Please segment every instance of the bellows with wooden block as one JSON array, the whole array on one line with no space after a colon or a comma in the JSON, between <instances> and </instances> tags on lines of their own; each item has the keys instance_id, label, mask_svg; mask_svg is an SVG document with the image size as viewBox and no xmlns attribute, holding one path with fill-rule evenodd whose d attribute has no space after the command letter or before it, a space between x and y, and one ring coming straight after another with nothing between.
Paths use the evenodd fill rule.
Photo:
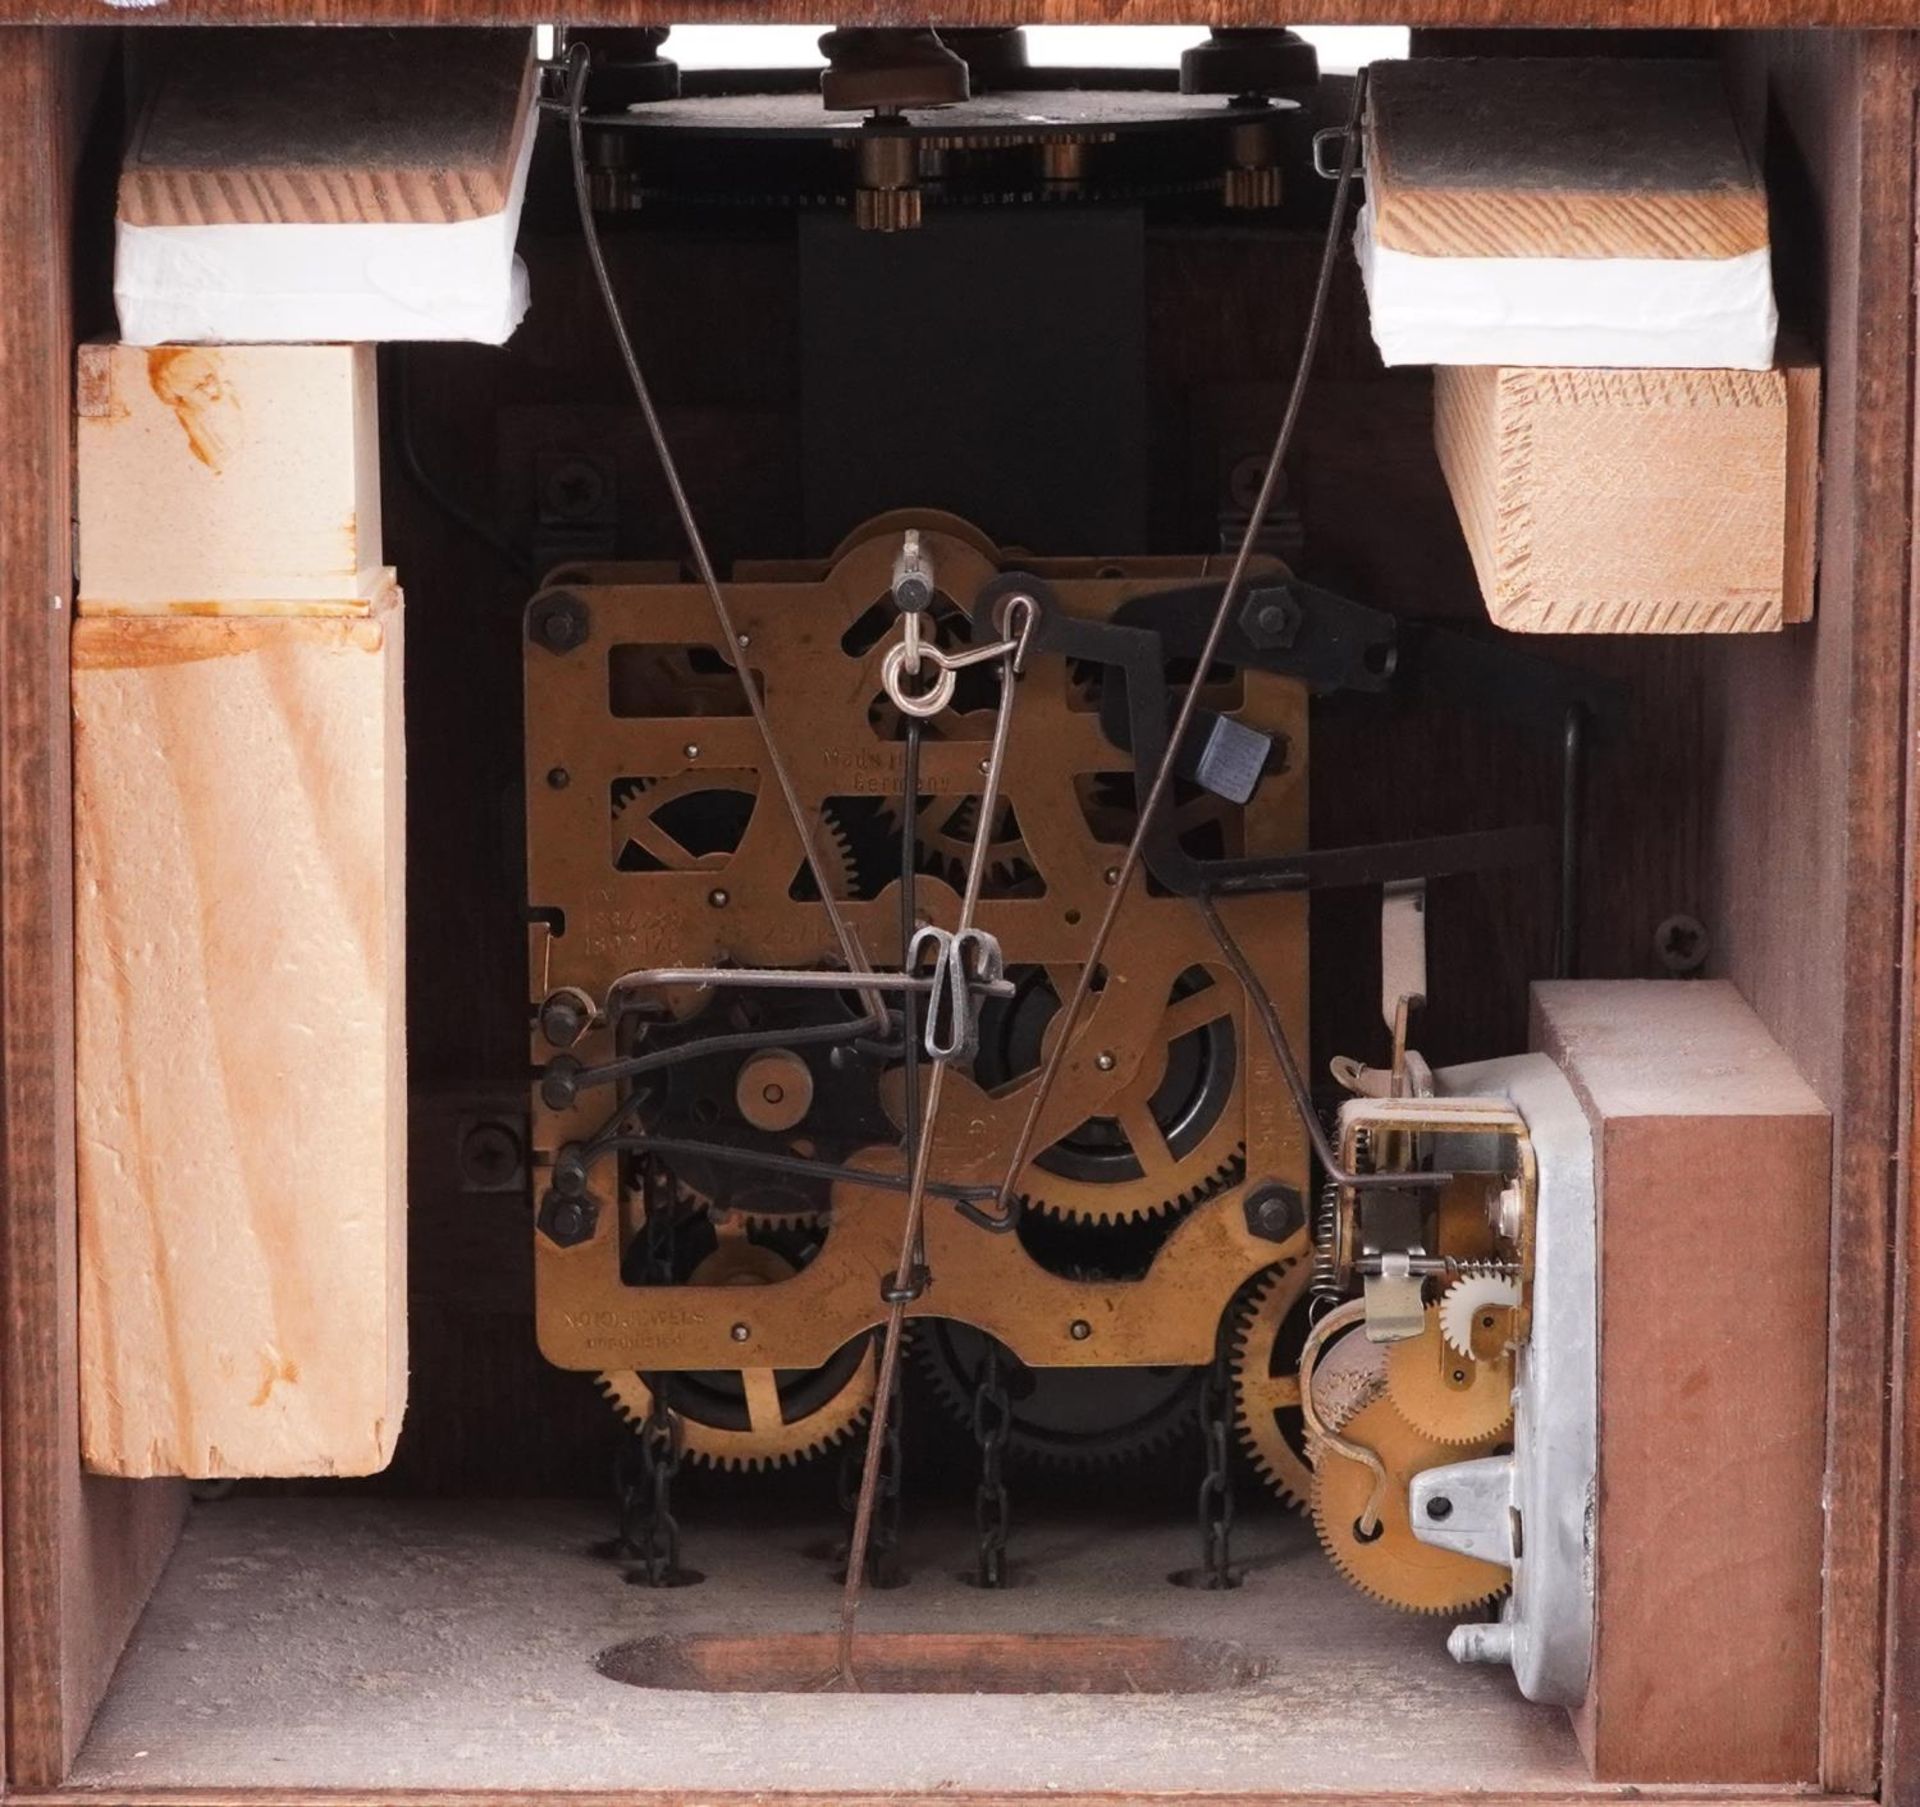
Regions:
<instances>
[{"instance_id":1,"label":"bellows with wooden block","mask_svg":"<svg viewBox=\"0 0 1920 1807\"><path fill-rule=\"evenodd\" d=\"M1373 72L1365 138L1369 196L1357 240L1376 340L1387 362L1434 364L1436 442L1492 621L1522 632L1700 633L1772 631L1809 618L1814 607L1818 370L1800 359L1777 362L1767 199L1714 64L1659 60L1437 58L1381 65Z\"/></svg>"}]
</instances>

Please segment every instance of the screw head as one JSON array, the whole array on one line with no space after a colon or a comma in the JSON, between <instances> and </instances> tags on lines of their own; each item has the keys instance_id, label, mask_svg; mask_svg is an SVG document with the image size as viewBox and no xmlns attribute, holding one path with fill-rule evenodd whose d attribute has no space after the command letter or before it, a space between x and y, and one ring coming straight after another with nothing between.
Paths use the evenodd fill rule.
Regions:
<instances>
[{"instance_id":1,"label":"screw head","mask_svg":"<svg viewBox=\"0 0 1920 1807\"><path fill-rule=\"evenodd\" d=\"M1106 1072L1112 1071L1117 1064L1115 1055L1110 1051L1103 1050L1096 1055L1094 1064L1099 1071Z\"/></svg>"},{"instance_id":2,"label":"screw head","mask_svg":"<svg viewBox=\"0 0 1920 1807\"><path fill-rule=\"evenodd\" d=\"M708 900L711 907L718 908L723 908L727 906L730 900L729 892L722 888L716 888L709 893Z\"/></svg>"},{"instance_id":3,"label":"screw head","mask_svg":"<svg viewBox=\"0 0 1920 1807\"><path fill-rule=\"evenodd\" d=\"M1450 1518L1454 1509L1452 1499L1443 1495L1436 1495L1427 1502L1427 1516L1434 1521L1443 1521Z\"/></svg>"},{"instance_id":4,"label":"screw head","mask_svg":"<svg viewBox=\"0 0 1920 1807\"><path fill-rule=\"evenodd\" d=\"M521 1147L519 1138L507 1123L490 1119L473 1124L465 1131L460 1150L460 1164L463 1175L469 1185L479 1189L499 1189L509 1185L520 1171Z\"/></svg>"},{"instance_id":5,"label":"screw head","mask_svg":"<svg viewBox=\"0 0 1920 1807\"><path fill-rule=\"evenodd\" d=\"M550 788L556 791L566 789L570 782L570 772L562 765L550 769L546 776L546 781Z\"/></svg>"},{"instance_id":6,"label":"screw head","mask_svg":"<svg viewBox=\"0 0 1920 1807\"><path fill-rule=\"evenodd\" d=\"M749 1325L743 1322L732 1324L729 1335L735 1343L745 1343L751 1339L751 1331Z\"/></svg>"},{"instance_id":7,"label":"screw head","mask_svg":"<svg viewBox=\"0 0 1920 1807\"><path fill-rule=\"evenodd\" d=\"M1076 1319L1069 1324L1069 1334L1074 1341L1084 1341L1089 1339L1092 1333L1091 1325L1085 1319Z\"/></svg>"},{"instance_id":8,"label":"screw head","mask_svg":"<svg viewBox=\"0 0 1920 1807\"><path fill-rule=\"evenodd\" d=\"M1110 887L1118 884L1120 874L1119 867L1107 867L1103 875L1104 881Z\"/></svg>"},{"instance_id":9,"label":"screw head","mask_svg":"<svg viewBox=\"0 0 1920 1807\"><path fill-rule=\"evenodd\" d=\"M698 744L689 742L683 748L683 756L689 760L697 759L700 754L700 748Z\"/></svg>"},{"instance_id":10,"label":"screw head","mask_svg":"<svg viewBox=\"0 0 1920 1807\"><path fill-rule=\"evenodd\" d=\"M1655 931L1656 954L1665 970L1676 977L1696 973L1705 965L1711 949L1709 932L1699 920L1687 914L1675 914L1663 920Z\"/></svg>"}]
</instances>

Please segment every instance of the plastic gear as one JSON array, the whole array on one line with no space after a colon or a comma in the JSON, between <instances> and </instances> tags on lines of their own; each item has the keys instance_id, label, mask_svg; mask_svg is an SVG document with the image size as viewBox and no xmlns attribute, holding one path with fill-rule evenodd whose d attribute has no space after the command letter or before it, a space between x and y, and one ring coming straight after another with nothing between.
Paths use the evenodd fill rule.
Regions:
<instances>
[{"instance_id":1,"label":"plastic gear","mask_svg":"<svg viewBox=\"0 0 1920 1807\"><path fill-rule=\"evenodd\" d=\"M1265 1481L1281 1498L1297 1506L1307 1500L1312 1482L1301 1415L1297 1349L1304 1336L1304 1315L1296 1310L1307 1296L1310 1268L1302 1260L1290 1260L1273 1269L1244 1303L1234 1333L1233 1384L1236 1422L1243 1445Z\"/></svg>"},{"instance_id":2,"label":"plastic gear","mask_svg":"<svg viewBox=\"0 0 1920 1807\"><path fill-rule=\"evenodd\" d=\"M668 1404L681 1420L686 1455L699 1463L724 1469L757 1469L789 1465L820 1453L847 1438L870 1413L875 1392L878 1362L871 1337L863 1334L819 1369L797 1374L771 1368L676 1374L667 1381ZM690 1283L701 1286L778 1284L797 1269L776 1250L729 1235L693 1272ZM596 1382L622 1417L638 1428L653 1409L653 1391L637 1371L601 1372Z\"/></svg>"},{"instance_id":3,"label":"plastic gear","mask_svg":"<svg viewBox=\"0 0 1920 1807\"><path fill-rule=\"evenodd\" d=\"M1330 1559L1354 1586L1391 1606L1420 1614L1461 1612L1495 1599L1510 1584L1509 1570L1421 1542L1413 1535L1407 1506L1412 1476L1439 1463L1462 1459L1463 1450L1433 1442L1407 1423L1385 1398L1375 1398L1338 1427L1342 1436L1375 1452L1386 1466L1387 1485L1374 1538L1362 1540L1357 1523L1375 1484L1370 1469L1321 1443L1311 1481L1311 1510L1317 1534ZM1485 1437L1464 1454L1490 1454L1498 1439Z\"/></svg>"},{"instance_id":4,"label":"plastic gear","mask_svg":"<svg viewBox=\"0 0 1920 1807\"><path fill-rule=\"evenodd\" d=\"M1470 1356L1488 1349L1486 1339L1505 1328L1498 1318L1486 1322L1488 1314L1509 1314L1521 1303L1518 1285L1511 1277L1488 1269L1468 1268L1445 1289L1439 1304L1440 1331L1448 1348L1461 1355Z\"/></svg>"},{"instance_id":5,"label":"plastic gear","mask_svg":"<svg viewBox=\"0 0 1920 1807\"><path fill-rule=\"evenodd\" d=\"M1483 1358L1459 1354L1443 1340L1439 1307L1429 1305L1421 1334L1392 1344L1387 1351L1386 1370L1388 1398L1411 1427L1438 1443L1457 1446L1496 1435L1512 1423L1512 1357L1504 1348Z\"/></svg>"}]
</instances>

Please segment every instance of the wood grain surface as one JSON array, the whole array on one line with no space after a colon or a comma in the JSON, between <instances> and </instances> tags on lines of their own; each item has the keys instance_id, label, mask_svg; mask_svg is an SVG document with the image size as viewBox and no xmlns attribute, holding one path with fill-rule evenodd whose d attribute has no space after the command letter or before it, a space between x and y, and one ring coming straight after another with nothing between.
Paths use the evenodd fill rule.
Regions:
<instances>
[{"instance_id":1,"label":"wood grain surface","mask_svg":"<svg viewBox=\"0 0 1920 1807\"><path fill-rule=\"evenodd\" d=\"M1510 631L1541 633L1745 633L1774 630L1811 615L1813 548L1805 527L1817 465L1811 425L1819 414L1817 377L1791 383L1785 371L1560 369L1486 366L1436 371L1435 440L1494 624Z\"/></svg>"},{"instance_id":2,"label":"wood grain surface","mask_svg":"<svg viewBox=\"0 0 1920 1807\"><path fill-rule=\"evenodd\" d=\"M1623 21L1622 0L1300 0L1278 9L1268 0L941 0L903 5L899 0L843 0L832 16L841 25L895 25L922 20L961 27L1012 23L1173 24L1244 26L1275 24L1399 24L1429 27L1616 27ZM0 23L160 26L200 23L485 26L550 22L551 0L163 0L137 7L108 0L0 0ZM1636 27L1754 28L1776 26L1900 26L1913 22L1912 0L1632 0L1631 21ZM576 0L567 11L571 24L820 23L817 0Z\"/></svg>"},{"instance_id":3,"label":"wood grain surface","mask_svg":"<svg viewBox=\"0 0 1920 1807\"><path fill-rule=\"evenodd\" d=\"M1831 1121L1824 1107L1729 982L1549 982L1536 987L1532 1041L1563 1068L1586 1109L1593 1134L1598 1203L1600 1447L1594 1539L1598 1605L1592 1681L1579 1724L1598 1780L1811 1782L1818 1768L1825 1364L1813 1358L1825 1331ZM1745 1259L1683 1259L1721 1243L1736 1220Z\"/></svg>"},{"instance_id":4,"label":"wood grain surface","mask_svg":"<svg viewBox=\"0 0 1920 1807\"><path fill-rule=\"evenodd\" d=\"M316 222L448 222L503 212L526 133L532 129L533 45L529 32L451 30L426 39L355 30L303 40L270 33L187 32L160 39L143 72L144 97L129 134L117 200L120 220L141 226Z\"/></svg>"},{"instance_id":5,"label":"wood grain surface","mask_svg":"<svg viewBox=\"0 0 1920 1807\"><path fill-rule=\"evenodd\" d=\"M83 129L102 75L105 44L38 31L0 31L0 119L9 149L0 186L0 260L14 273L0 288L0 471L7 473L0 525L0 1166L0 1475L8 1774L17 1782L46 1785L64 1775L169 1547L185 1500L177 1486L87 1480L78 1456L72 1061L71 870L67 650L72 588L70 466L72 327L70 206Z\"/></svg>"},{"instance_id":6,"label":"wood grain surface","mask_svg":"<svg viewBox=\"0 0 1920 1807\"><path fill-rule=\"evenodd\" d=\"M1365 156L1376 240L1382 247L1424 256L1682 259L1729 258L1766 248L1767 199L1738 135L1715 62L1624 58L1440 58L1380 63L1373 72Z\"/></svg>"},{"instance_id":7,"label":"wood grain surface","mask_svg":"<svg viewBox=\"0 0 1920 1807\"><path fill-rule=\"evenodd\" d=\"M82 618L73 634L81 1432L83 1458L94 1473L202 1478L369 1474L389 1461L406 1401L404 851L401 606L392 591L370 619Z\"/></svg>"},{"instance_id":8,"label":"wood grain surface","mask_svg":"<svg viewBox=\"0 0 1920 1807\"><path fill-rule=\"evenodd\" d=\"M1725 713L1717 813L1709 829L1716 969L1731 977L1836 1116L1828 1376L1827 1528L1821 1721L1823 1785L1838 1791L1872 1788L1880 1775L1885 1644L1890 1289L1904 1145L1900 973L1909 871L1913 435L1915 110L1920 41L1906 33L1830 38L1784 34L1741 43L1730 61L1743 117L1765 127L1782 308L1789 321L1824 324L1820 615L1811 660L1794 653L1794 635L1716 642L1713 684Z\"/></svg>"},{"instance_id":9,"label":"wood grain surface","mask_svg":"<svg viewBox=\"0 0 1920 1807\"><path fill-rule=\"evenodd\" d=\"M333 344L136 346L91 342L79 350L76 437L80 615L364 615L393 579L382 558L377 393L374 346Z\"/></svg>"}]
</instances>

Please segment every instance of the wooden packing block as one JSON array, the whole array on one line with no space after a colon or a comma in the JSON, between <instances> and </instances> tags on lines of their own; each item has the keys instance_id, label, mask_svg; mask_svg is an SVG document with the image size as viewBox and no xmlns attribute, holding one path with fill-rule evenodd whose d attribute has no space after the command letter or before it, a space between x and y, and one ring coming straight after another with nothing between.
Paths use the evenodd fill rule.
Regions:
<instances>
[{"instance_id":1,"label":"wooden packing block","mask_svg":"<svg viewBox=\"0 0 1920 1807\"><path fill-rule=\"evenodd\" d=\"M76 1005L82 1451L96 1473L206 1477L367 1474L390 1460L406 1399L402 608L391 590L366 619L88 619L73 633Z\"/></svg>"},{"instance_id":2,"label":"wooden packing block","mask_svg":"<svg viewBox=\"0 0 1920 1807\"><path fill-rule=\"evenodd\" d=\"M374 350L370 345L173 346L152 348L92 343L78 351L77 428L79 612L194 615L365 614L394 575L381 564L378 421Z\"/></svg>"},{"instance_id":3,"label":"wooden packing block","mask_svg":"<svg viewBox=\"0 0 1920 1807\"><path fill-rule=\"evenodd\" d=\"M1592 1679L1576 1725L1597 1779L1646 1783L1814 1783L1819 1746L1831 1133L1829 1114L1731 983L1678 981L1544 982L1533 987L1532 1041L1565 1069L1589 1116L1595 1145L1599 1267L1599 1463L1593 1541L1598 1602Z\"/></svg>"},{"instance_id":4,"label":"wooden packing block","mask_svg":"<svg viewBox=\"0 0 1920 1807\"><path fill-rule=\"evenodd\" d=\"M505 211L527 134L533 130L535 63L531 32L448 29L419 34L347 29L319 33L226 29L169 32L140 47L145 59L119 185L118 216L124 225L151 226L286 223L442 223L482 217Z\"/></svg>"},{"instance_id":5,"label":"wooden packing block","mask_svg":"<svg viewBox=\"0 0 1920 1807\"><path fill-rule=\"evenodd\" d=\"M1810 365L1766 371L1444 367L1435 372L1435 441L1492 621L1510 631L1563 633L1725 633L1767 631L1812 618L1815 575L1818 480L1819 371Z\"/></svg>"},{"instance_id":6,"label":"wooden packing block","mask_svg":"<svg viewBox=\"0 0 1920 1807\"><path fill-rule=\"evenodd\" d=\"M1766 192L1743 146L1715 62L1643 58L1433 58L1374 64L1363 148L1375 241L1388 249L1435 257L1700 259L1736 257L1768 247Z\"/></svg>"}]
</instances>

